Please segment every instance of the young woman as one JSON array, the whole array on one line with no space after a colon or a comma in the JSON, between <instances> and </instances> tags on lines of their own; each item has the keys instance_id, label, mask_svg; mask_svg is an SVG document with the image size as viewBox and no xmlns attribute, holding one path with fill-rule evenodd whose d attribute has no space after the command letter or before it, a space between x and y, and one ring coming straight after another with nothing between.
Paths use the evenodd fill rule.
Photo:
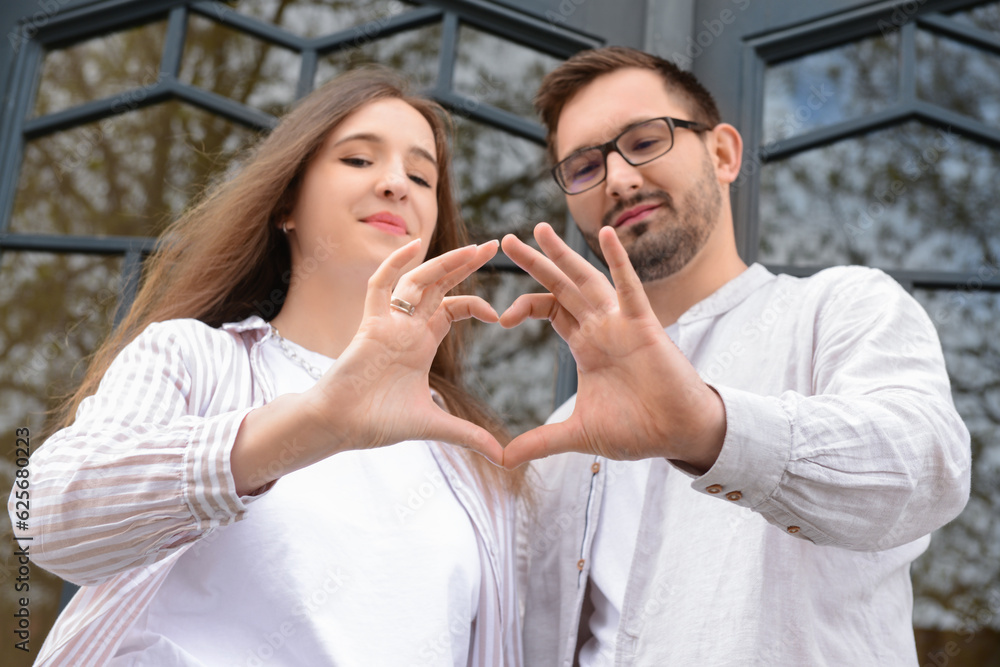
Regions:
<instances>
[{"instance_id":1,"label":"young woman","mask_svg":"<svg viewBox=\"0 0 1000 667\"><path fill-rule=\"evenodd\" d=\"M450 330L452 322L472 317L492 322L499 318L485 300L469 295L444 296L496 253L497 243L462 247L466 236L451 190L445 116L437 104L407 95L398 78L380 69L345 75L312 94L284 118L240 170L167 230L128 317L98 352L81 387L66 409L64 426L36 451L31 462L35 563L82 586L47 638L36 665L520 665L520 645L513 575L512 504L522 479L493 466L502 456L503 430L461 385L459 343Z\"/></svg>"}]
</instances>

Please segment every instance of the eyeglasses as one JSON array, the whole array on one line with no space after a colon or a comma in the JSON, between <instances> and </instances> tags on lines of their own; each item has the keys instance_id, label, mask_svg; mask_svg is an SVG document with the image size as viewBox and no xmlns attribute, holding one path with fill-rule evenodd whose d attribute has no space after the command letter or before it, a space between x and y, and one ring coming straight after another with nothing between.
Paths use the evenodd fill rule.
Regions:
<instances>
[{"instance_id":1,"label":"eyeglasses","mask_svg":"<svg viewBox=\"0 0 1000 667\"><path fill-rule=\"evenodd\" d=\"M552 173L557 183L563 191L570 195L582 193L595 187L605 180L607 173L606 158L611 151L619 153L631 166L640 166L664 155L672 149L674 142L674 128L683 128L698 132L711 129L700 123L667 117L661 117L631 125L615 138L601 145L580 149L561 161L552 168Z\"/></svg>"}]
</instances>

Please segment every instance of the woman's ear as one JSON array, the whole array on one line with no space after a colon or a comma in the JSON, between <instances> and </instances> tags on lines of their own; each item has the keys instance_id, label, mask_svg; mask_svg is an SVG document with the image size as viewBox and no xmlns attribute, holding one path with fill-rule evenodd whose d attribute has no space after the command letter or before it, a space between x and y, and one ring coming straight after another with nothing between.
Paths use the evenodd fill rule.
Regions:
<instances>
[{"instance_id":1,"label":"woman's ear","mask_svg":"<svg viewBox=\"0 0 1000 667\"><path fill-rule=\"evenodd\" d=\"M713 139L710 143L714 165L719 181L728 184L736 180L739 174L742 161L743 142L741 136L735 127L727 123L720 123L710 130Z\"/></svg>"}]
</instances>

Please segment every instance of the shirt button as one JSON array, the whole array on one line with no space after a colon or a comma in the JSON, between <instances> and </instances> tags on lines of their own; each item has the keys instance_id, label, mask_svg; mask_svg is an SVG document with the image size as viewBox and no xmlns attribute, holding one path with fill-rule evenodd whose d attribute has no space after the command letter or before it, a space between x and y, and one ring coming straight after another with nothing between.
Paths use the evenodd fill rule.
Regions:
<instances>
[{"instance_id":1,"label":"shirt button","mask_svg":"<svg viewBox=\"0 0 1000 667\"><path fill-rule=\"evenodd\" d=\"M795 534L799 532L800 528L797 526L791 526L787 527L787 532L791 534Z\"/></svg>"},{"instance_id":2,"label":"shirt button","mask_svg":"<svg viewBox=\"0 0 1000 667\"><path fill-rule=\"evenodd\" d=\"M714 484L709 486L705 489L708 493L715 494L719 494L722 490L722 486L718 484Z\"/></svg>"},{"instance_id":3,"label":"shirt button","mask_svg":"<svg viewBox=\"0 0 1000 667\"><path fill-rule=\"evenodd\" d=\"M601 467L599 462L594 462L591 467L592 473L596 474L600 471L600 467Z\"/></svg>"},{"instance_id":4,"label":"shirt button","mask_svg":"<svg viewBox=\"0 0 1000 667\"><path fill-rule=\"evenodd\" d=\"M726 498L731 501L737 501L742 498L742 494L739 490L726 494Z\"/></svg>"},{"instance_id":5,"label":"shirt button","mask_svg":"<svg viewBox=\"0 0 1000 667\"><path fill-rule=\"evenodd\" d=\"M582 559L578 560L577 565L578 570L582 571L584 568L585 563L585 559Z\"/></svg>"}]
</instances>

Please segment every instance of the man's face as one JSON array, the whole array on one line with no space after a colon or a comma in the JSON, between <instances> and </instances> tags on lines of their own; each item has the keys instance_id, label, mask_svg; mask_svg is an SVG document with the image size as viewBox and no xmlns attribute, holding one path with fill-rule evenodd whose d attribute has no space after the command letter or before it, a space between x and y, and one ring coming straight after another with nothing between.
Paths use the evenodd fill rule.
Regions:
<instances>
[{"instance_id":1,"label":"man's face","mask_svg":"<svg viewBox=\"0 0 1000 667\"><path fill-rule=\"evenodd\" d=\"M665 278L685 267L705 245L719 220L723 202L721 186L703 136L689 129L677 128L674 132L674 145L669 153L638 167L630 166L618 152L608 153L606 181L587 192L567 196L569 209L592 250L603 259L598 242L598 232L602 226L613 226L643 283ZM669 95L662 77L650 70L629 68L601 76L580 90L562 109L555 137L557 161L580 149L608 142L634 123L665 116L696 121L679 95Z\"/></svg>"}]
</instances>

